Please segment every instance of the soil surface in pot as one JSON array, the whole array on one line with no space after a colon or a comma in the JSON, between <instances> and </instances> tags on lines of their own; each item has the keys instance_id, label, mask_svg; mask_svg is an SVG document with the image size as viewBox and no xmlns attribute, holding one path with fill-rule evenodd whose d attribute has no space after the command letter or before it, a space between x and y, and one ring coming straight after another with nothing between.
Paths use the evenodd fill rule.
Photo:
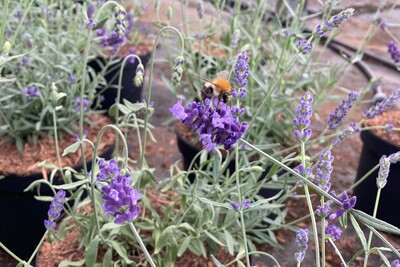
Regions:
<instances>
[{"instance_id":1,"label":"soil surface in pot","mask_svg":"<svg viewBox=\"0 0 400 267\"><path fill-rule=\"evenodd\" d=\"M392 123L394 128L400 128L400 111L393 110L382 113L380 116L377 116L371 120L367 120L363 123L367 126L385 126L389 123ZM397 146L400 146L400 131L389 131L386 129L372 129L373 133L385 140Z\"/></svg>"},{"instance_id":2,"label":"soil surface in pot","mask_svg":"<svg viewBox=\"0 0 400 267\"><path fill-rule=\"evenodd\" d=\"M43 171L37 167L37 164L45 160L54 164L54 165L58 165L54 136L43 136L38 139L37 145L26 142L24 145L24 150L22 155L19 154L16 149L14 143L8 142L0 145L0 169L2 174L8 174L13 173L22 176L26 176ZM100 114L91 114L84 126L84 129L88 130L88 135L86 138L96 143L97 136L102 127L111 123L109 118ZM82 161L80 148L76 153L72 153L65 156L61 157L61 162L63 166L74 166L80 164ZM58 143L59 141L60 154L62 154L65 148L77 141L75 137L67 133L63 133L59 134ZM102 141L99 145L98 155L109 145L114 143L115 133L111 130L106 130L102 138ZM91 160L93 152L89 144L85 143L86 158Z\"/></svg>"}]
</instances>

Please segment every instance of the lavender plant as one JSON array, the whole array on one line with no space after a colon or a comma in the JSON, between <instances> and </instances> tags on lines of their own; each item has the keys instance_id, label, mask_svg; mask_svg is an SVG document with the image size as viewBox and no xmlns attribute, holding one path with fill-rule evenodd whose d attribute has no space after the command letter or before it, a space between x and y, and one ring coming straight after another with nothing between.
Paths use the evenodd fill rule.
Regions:
<instances>
[{"instance_id":1,"label":"lavender plant","mask_svg":"<svg viewBox=\"0 0 400 267\"><path fill-rule=\"evenodd\" d=\"M0 84L1 118L0 136L4 142L10 141L15 143L18 151L22 153L24 142L36 142L40 136L54 134L53 123L53 110L48 103L52 101L53 83L58 89L61 97L55 112L59 131L72 134L78 130L79 111L82 102L85 119L92 111L91 107L96 101L95 88L99 82L97 78L88 79L91 70L82 65L80 60L86 39L89 30L84 22L85 18L82 12L76 12L81 6L71 1L67 1L63 6L53 5L47 7L45 12L39 7L30 7L24 10L19 3L13 2L9 3L8 13L1 15L8 21L6 26L8 43L7 53L10 60L1 65L1 72L3 79ZM84 99L80 101L79 82L84 84ZM37 6L44 6L45 2L39 1ZM15 57L19 55L23 57Z\"/></svg>"},{"instance_id":2,"label":"lavender plant","mask_svg":"<svg viewBox=\"0 0 400 267\"><path fill-rule=\"evenodd\" d=\"M45 227L53 234L61 236L75 227L80 233L79 244L85 248L84 259L62 264L96 266L99 248L106 250L102 263L106 266L118 265L125 266L149 265L154 266L174 266L178 258L188 251L212 259L217 266L243 265L250 266L250 255L261 254L269 258L279 267L279 262L267 251L257 251L256 243L266 243L279 248L274 231L281 228L292 229L296 248L294 259L298 266L306 263L306 252L311 241L315 244L315 266L326 266L327 242L335 249L343 266L351 266L354 259L345 259L336 246L349 217L363 247L354 257L364 254L367 265L369 254L383 248L370 248L372 234L384 241L388 249L400 258L399 253L378 231L400 234L398 228L354 209L357 198L344 191L337 194L332 190L333 147L339 145L348 136L360 130L363 121L351 124L347 128L342 124L351 107L357 104L357 92L351 92L331 114L324 132L317 137L313 136L313 116L320 101L318 94L327 88L313 88L310 82L290 81L300 74L302 70L291 70L297 59L309 70L307 51L312 53L319 37L337 27L353 13L352 8L325 20L305 42L282 33L299 28L300 17L287 29L278 28L268 34L260 34L261 39L281 32L284 38L262 46L261 53L256 49L263 41L253 40L242 50L243 42L259 33L264 7L258 1L250 16L236 12L233 17L231 33L246 33L234 38L227 51L231 60L224 60L217 67L225 66L232 73L232 99L226 103L215 97L190 102L185 106L182 99L169 109L172 115L191 128L199 137L203 150L200 154L202 169L182 171L177 163L170 166L169 178L157 182L153 171L146 162L147 135L152 136L149 120L155 107L152 103L153 71L158 40L163 33L170 32L177 35L181 44L179 54L174 50L169 51L176 60L171 65L168 82L175 85L187 83L187 66L195 62L196 57L189 55L194 51L185 51L184 38L178 30L171 26L163 27L157 35L151 61L148 84L148 99L141 103L117 102L113 109L116 124L104 126L93 145L94 149L91 172L82 175L76 174L77 180L57 187L44 180L31 185L44 184L58 191L51 205L48 218L43 218ZM122 38L128 30L126 13L118 3L109 1L95 13L88 7L89 38L84 46L84 61L87 61L95 32L105 6L114 6L115 31L113 38ZM113 159L107 161L97 157L98 144L107 128L116 132L122 145ZM80 78L78 74L65 77L67 83L81 82L78 98L74 97L70 107L75 113L79 109L81 122L85 111L90 111L91 98L85 95L85 77ZM310 216L289 221L285 217L285 200L293 198L301 202L303 189ZM390 164L397 163L400 157L397 153L381 159L377 180L378 192L384 187ZM133 129L137 132L139 151L136 161L128 158L127 131ZM399 97L397 91L365 113L365 118L378 115ZM42 90L33 83L21 91L30 102L42 97ZM76 143L64 153L74 153L79 146L85 154L82 143L89 142L81 123ZM273 154L275 147L288 144L301 148L285 158L279 153ZM258 64L269 50L279 52L277 57L271 54L268 62L276 68L264 77L266 65ZM51 86L52 93L51 106L54 110L60 103L59 84ZM234 257L231 262L220 262L213 256L223 248ZM260 189L270 185L276 185L279 192L267 198L260 196ZM139 64L134 82L138 84L144 82L144 66ZM310 217L311 229L299 229L293 225L304 220ZM255 27L247 32L242 25L251 17L256 20ZM309 148L316 142L327 146L309 156ZM363 223L371 232L368 243L358 223ZM56 229L55 224L62 208L67 215ZM233 173L224 172L233 157L235 164ZM198 5L199 21L205 19L203 5ZM2 58L10 59L9 49L6 45L2 52ZM21 57L21 65L29 65L31 60ZM311 202L311 194L317 195L318 205ZM72 203L63 205L66 193ZM192 184L188 177L191 173L197 177ZM273 167L265 171L265 160ZM23 264L30 265L32 258L26 263L13 254ZM124 58L125 62L136 57L132 55ZM155 1L156 11L160 8L159 1ZM277 146L271 145L268 140L275 140ZM86 205L90 205L92 209L84 212ZM303 92L306 87L314 90ZM281 141L288 136L289 142ZM391 265L398 265L397 259ZM299 8L305 4L302 0Z\"/></svg>"}]
</instances>

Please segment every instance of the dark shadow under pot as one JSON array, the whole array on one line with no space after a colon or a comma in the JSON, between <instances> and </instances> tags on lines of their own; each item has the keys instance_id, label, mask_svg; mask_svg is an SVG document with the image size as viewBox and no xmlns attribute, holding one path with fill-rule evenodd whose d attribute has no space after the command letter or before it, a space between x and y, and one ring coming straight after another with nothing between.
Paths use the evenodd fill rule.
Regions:
<instances>
[{"instance_id":1,"label":"dark shadow under pot","mask_svg":"<svg viewBox=\"0 0 400 267\"><path fill-rule=\"evenodd\" d=\"M400 147L397 146L384 140L371 131L367 130L361 132L360 136L363 143L357 173L357 181L366 174L379 163L380 158L384 155L388 156L393 153L400 151ZM396 212L393 208L397 203L400 203L400 196L399 192L400 186L400 163L395 164L391 164L386 186L382 189L378 208L377 217L378 218L394 225L400 228L400 213ZM376 179L378 175L379 168L373 172L360 184L354 189L354 193L357 197L356 208L361 210L371 215L373 212L377 191Z\"/></svg>"},{"instance_id":2,"label":"dark shadow under pot","mask_svg":"<svg viewBox=\"0 0 400 267\"><path fill-rule=\"evenodd\" d=\"M38 190L42 196L54 196L50 188L46 185L42 184L39 189L25 192L23 191L33 182L43 178L42 173L36 173L26 177L23 177L11 174L0 180L0 211L3 217L0 221L0 241L9 249L19 257L23 259L28 259L31 255L45 232L44 221L48 217L47 213L51 202L37 201L33 196L38 195ZM114 145L109 145L100 156L101 158L110 159L114 149ZM58 175L54 180L53 184L62 184L62 178ZM83 165L74 166L74 170L81 170ZM88 172L91 167L91 161L87 161Z\"/></svg>"}]
</instances>

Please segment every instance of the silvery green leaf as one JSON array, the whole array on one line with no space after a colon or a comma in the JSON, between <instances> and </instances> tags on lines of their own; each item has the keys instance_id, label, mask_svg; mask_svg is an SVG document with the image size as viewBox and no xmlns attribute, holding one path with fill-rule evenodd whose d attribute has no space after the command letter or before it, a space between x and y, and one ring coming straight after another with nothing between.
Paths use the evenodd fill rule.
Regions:
<instances>
[{"instance_id":1,"label":"silvery green leaf","mask_svg":"<svg viewBox=\"0 0 400 267\"><path fill-rule=\"evenodd\" d=\"M76 142L72 144L71 145L64 149L62 156L64 156L71 153L76 153L76 152L80 146L81 145L80 142Z\"/></svg>"},{"instance_id":2,"label":"silvery green leaf","mask_svg":"<svg viewBox=\"0 0 400 267\"><path fill-rule=\"evenodd\" d=\"M94 266L95 262L96 262L98 249L100 238L99 240L99 236L95 236L91 241L86 248L85 258L85 262L86 266Z\"/></svg>"},{"instance_id":3,"label":"silvery green leaf","mask_svg":"<svg viewBox=\"0 0 400 267\"><path fill-rule=\"evenodd\" d=\"M224 265L219 262L214 256L214 255L211 254L211 258L216 266L217 267L224 267Z\"/></svg>"},{"instance_id":4,"label":"silvery green leaf","mask_svg":"<svg viewBox=\"0 0 400 267\"><path fill-rule=\"evenodd\" d=\"M75 261L62 261L58 266L58 267L62 267L77 266L83 266L84 262L85 264L85 259L81 259L83 260Z\"/></svg>"},{"instance_id":5,"label":"silvery green leaf","mask_svg":"<svg viewBox=\"0 0 400 267\"><path fill-rule=\"evenodd\" d=\"M57 185L53 185L54 189L58 190L62 189L65 190L69 190L74 189L84 184L89 183L89 181L87 180L82 180L80 181L79 181L67 184Z\"/></svg>"},{"instance_id":6,"label":"silvery green leaf","mask_svg":"<svg viewBox=\"0 0 400 267\"><path fill-rule=\"evenodd\" d=\"M103 260L102 266L104 267L108 267L111 266L112 256L112 248L109 247L107 250L106 254L104 255Z\"/></svg>"},{"instance_id":7,"label":"silvery green leaf","mask_svg":"<svg viewBox=\"0 0 400 267\"><path fill-rule=\"evenodd\" d=\"M354 217L354 216L350 214L350 218L353 226L362 244L364 250L366 251L367 249L367 242L364 234L358 223Z\"/></svg>"},{"instance_id":8,"label":"silvery green leaf","mask_svg":"<svg viewBox=\"0 0 400 267\"><path fill-rule=\"evenodd\" d=\"M103 28L103 27L109 18L110 17L107 17L103 19L99 22L95 24L97 25L93 28L94 32L95 30Z\"/></svg>"},{"instance_id":9,"label":"silvery green leaf","mask_svg":"<svg viewBox=\"0 0 400 267\"><path fill-rule=\"evenodd\" d=\"M225 203L221 203L210 200L206 199L208 198L200 197L199 196L197 197L201 202L217 207L223 207L229 209L231 209L232 208L230 204Z\"/></svg>"},{"instance_id":10,"label":"silvery green leaf","mask_svg":"<svg viewBox=\"0 0 400 267\"><path fill-rule=\"evenodd\" d=\"M353 209L349 212L360 221L364 223L365 225L370 226L376 229L384 232L393 234L400 235L400 229L386 222L376 218L361 211L359 210Z\"/></svg>"},{"instance_id":11,"label":"silvery green leaf","mask_svg":"<svg viewBox=\"0 0 400 267\"><path fill-rule=\"evenodd\" d=\"M57 168L57 166L50 162L45 160L46 161L43 161L37 164L39 165L36 165L40 168L47 168L52 169Z\"/></svg>"},{"instance_id":12,"label":"silvery green leaf","mask_svg":"<svg viewBox=\"0 0 400 267\"><path fill-rule=\"evenodd\" d=\"M187 236L181 244L178 251L177 256L179 257L183 255L183 254L187 249L191 241L191 237L189 236Z\"/></svg>"},{"instance_id":13,"label":"silvery green leaf","mask_svg":"<svg viewBox=\"0 0 400 267\"><path fill-rule=\"evenodd\" d=\"M221 246L223 247L227 246L225 244L220 241L217 237L208 231L206 230L203 232L211 239L216 243Z\"/></svg>"}]
</instances>

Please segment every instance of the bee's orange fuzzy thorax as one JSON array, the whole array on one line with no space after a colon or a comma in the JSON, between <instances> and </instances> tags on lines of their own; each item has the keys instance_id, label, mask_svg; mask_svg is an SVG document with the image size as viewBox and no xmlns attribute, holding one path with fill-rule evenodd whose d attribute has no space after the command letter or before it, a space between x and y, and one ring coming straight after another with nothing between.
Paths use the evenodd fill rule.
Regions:
<instances>
[{"instance_id":1,"label":"bee's orange fuzzy thorax","mask_svg":"<svg viewBox=\"0 0 400 267\"><path fill-rule=\"evenodd\" d=\"M212 82L222 91L228 92L231 91L231 86L228 80L221 78L215 78Z\"/></svg>"}]
</instances>

